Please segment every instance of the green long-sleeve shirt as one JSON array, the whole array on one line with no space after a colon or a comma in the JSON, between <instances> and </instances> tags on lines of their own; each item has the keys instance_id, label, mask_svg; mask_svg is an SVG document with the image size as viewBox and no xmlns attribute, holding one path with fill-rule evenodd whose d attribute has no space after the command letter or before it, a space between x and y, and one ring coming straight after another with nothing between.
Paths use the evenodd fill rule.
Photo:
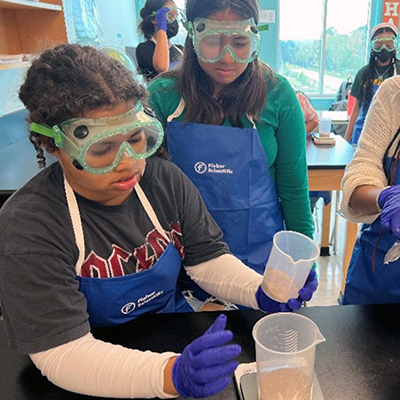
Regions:
<instances>
[{"instance_id":1,"label":"green long-sleeve shirt","mask_svg":"<svg viewBox=\"0 0 400 400\"><path fill-rule=\"evenodd\" d=\"M306 137L304 120L302 112L294 91L289 83L284 77L277 75L277 85L268 92L266 106L259 121L255 121L262 145L265 151L269 165L269 172L276 185L282 208L286 229L302 233L312 238L314 233L308 190L308 180L306 156ZM161 77L152 81L148 87L150 98L150 104L164 127L168 118L176 109L181 98L175 78L165 78ZM245 116L242 120L245 128L253 126ZM184 113L174 121L184 121L185 111ZM229 121L225 120L223 125L230 126Z\"/></svg>"}]
</instances>

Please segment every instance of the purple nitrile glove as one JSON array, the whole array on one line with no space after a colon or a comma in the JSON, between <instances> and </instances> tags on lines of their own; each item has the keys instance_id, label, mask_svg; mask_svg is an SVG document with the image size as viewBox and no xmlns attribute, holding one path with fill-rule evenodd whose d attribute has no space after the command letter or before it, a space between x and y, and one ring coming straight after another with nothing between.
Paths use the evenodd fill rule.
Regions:
<instances>
[{"instance_id":1,"label":"purple nitrile glove","mask_svg":"<svg viewBox=\"0 0 400 400\"><path fill-rule=\"evenodd\" d=\"M287 303L283 303L275 301L265 294L265 293L262 289L261 284L258 288L256 294L256 298L259 309L262 311L270 313L285 312L290 312L298 310L301 306L304 301L309 301L316 290L318 286L318 281L316 277L316 273L314 269L311 269L303 288L299 290L299 297L289 299Z\"/></svg>"},{"instance_id":2,"label":"purple nitrile glove","mask_svg":"<svg viewBox=\"0 0 400 400\"><path fill-rule=\"evenodd\" d=\"M378 196L378 203L382 210L381 217L381 225L383 230L390 233L394 235L400 240L400 185L393 185L382 190Z\"/></svg>"},{"instance_id":3,"label":"purple nitrile glove","mask_svg":"<svg viewBox=\"0 0 400 400\"><path fill-rule=\"evenodd\" d=\"M225 389L230 383L234 372L238 365L238 361L232 360L241 354L241 347L238 345L226 345L233 337L233 333L225 329L227 317L221 314L204 334L185 347L184 351L176 360L173 366L172 375L173 383L180 396L185 397L201 398L210 396L218 393Z\"/></svg>"},{"instance_id":4,"label":"purple nitrile glove","mask_svg":"<svg viewBox=\"0 0 400 400\"><path fill-rule=\"evenodd\" d=\"M166 14L171 10L167 7L166 7L159 9L156 13L155 18L157 25L157 29L160 30L167 31L167 19Z\"/></svg>"}]
</instances>

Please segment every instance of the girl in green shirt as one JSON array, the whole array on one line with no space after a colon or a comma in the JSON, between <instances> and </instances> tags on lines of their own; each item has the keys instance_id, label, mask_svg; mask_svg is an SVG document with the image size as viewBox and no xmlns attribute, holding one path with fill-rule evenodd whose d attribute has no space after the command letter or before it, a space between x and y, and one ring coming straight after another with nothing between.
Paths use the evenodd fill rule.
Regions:
<instances>
[{"instance_id":1,"label":"girl in green shirt","mask_svg":"<svg viewBox=\"0 0 400 400\"><path fill-rule=\"evenodd\" d=\"M312 237L313 226L308 191L308 180L305 143L306 137L303 116L294 91L285 78L274 74L270 68L258 60L260 45L258 4L256 0L188 0L186 8L187 25L189 33L186 40L183 63L179 68L162 75L149 85L150 103L158 117L166 128L166 145L170 157L190 178L200 191L209 210L224 232L224 238L233 253L250 267L262 273L268 259L274 233L283 229L293 230Z\"/></svg>"}]
</instances>

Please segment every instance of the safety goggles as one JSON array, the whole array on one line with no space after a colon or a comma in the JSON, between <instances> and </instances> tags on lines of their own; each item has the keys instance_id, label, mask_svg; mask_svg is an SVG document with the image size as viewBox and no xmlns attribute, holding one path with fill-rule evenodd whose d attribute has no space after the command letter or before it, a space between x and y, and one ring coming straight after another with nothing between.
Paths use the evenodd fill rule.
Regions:
<instances>
[{"instance_id":1,"label":"safety goggles","mask_svg":"<svg viewBox=\"0 0 400 400\"><path fill-rule=\"evenodd\" d=\"M116 168L124 154L134 159L145 159L154 154L161 145L163 138L163 128L161 124L154 116L153 110L144 109L139 102L133 109L120 115L95 119L78 118L71 119L51 127L34 123L30 125L31 131L53 138L57 147L63 149L77 168L82 169L94 174L103 174L111 171Z\"/></svg>"},{"instance_id":2,"label":"safety goggles","mask_svg":"<svg viewBox=\"0 0 400 400\"><path fill-rule=\"evenodd\" d=\"M371 46L373 51L380 53L384 48L388 51L393 51L396 47L396 38L392 35L388 36L380 37L376 36L371 42Z\"/></svg>"},{"instance_id":3,"label":"safety goggles","mask_svg":"<svg viewBox=\"0 0 400 400\"><path fill-rule=\"evenodd\" d=\"M178 19L181 14L182 16L182 11L175 5L171 6L168 6L169 11L166 14L166 18L168 23L172 23ZM156 15L157 11L155 11L150 15L154 17Z\"/></svg>"},{"instance_id":4,"label":"safety goggles","mask_svg":"<svg viewBox=\"0 0 400 400\"><path fill-rule=\"evenodd\" d=\"M203 18L196 18L192 24L192 28L189 32L193 41L195 51L199 59L207 63L214 63L220 61L228 51L234 60L241 63L249 63L255 60L258 56L260 49L260 37L259 30L253 19L242 20L238 21L216 21Z\"/></svg>"}]
</instances>

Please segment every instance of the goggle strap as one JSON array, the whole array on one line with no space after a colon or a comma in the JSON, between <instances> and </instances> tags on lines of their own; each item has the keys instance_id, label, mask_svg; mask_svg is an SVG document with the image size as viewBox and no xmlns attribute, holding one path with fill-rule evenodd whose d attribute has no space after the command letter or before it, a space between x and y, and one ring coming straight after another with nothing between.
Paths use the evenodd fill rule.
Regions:
<instances>
[{"instance_id":1,"label":"goggle strap","mask_svg":"<svg viewBox=\"0 0 400 400\"><path fill-rule=\"evenodd\" d=\"M261 24L263 25L258 25L257 28L259 31L265 31L269 30L269 25L267 24Z\"/></svg>"},{"instance_id":2,"label":"goggle strap","mask_svg":"<svg viewBox=\"0 0 400 400\"><path fill-rule=\"evenodd\" d=\"M193 27L191 22L187 21L183 21L182 24L183 26L187 31L189 35L189 37L193 38Z\"/></svg>"},{"instance_id":3,"label":"goggle strap","mask_svg":"<svg viewBox=\"0 0 400 400\"><path fill-rule=\"evenodd\" d=\"M32 122L29 127L31 132L34 132L42 135L47 137L54 138L54 133L51 127L48 126L43 124L38 124L34 122Z\"/></svg>"}]
</instances>

